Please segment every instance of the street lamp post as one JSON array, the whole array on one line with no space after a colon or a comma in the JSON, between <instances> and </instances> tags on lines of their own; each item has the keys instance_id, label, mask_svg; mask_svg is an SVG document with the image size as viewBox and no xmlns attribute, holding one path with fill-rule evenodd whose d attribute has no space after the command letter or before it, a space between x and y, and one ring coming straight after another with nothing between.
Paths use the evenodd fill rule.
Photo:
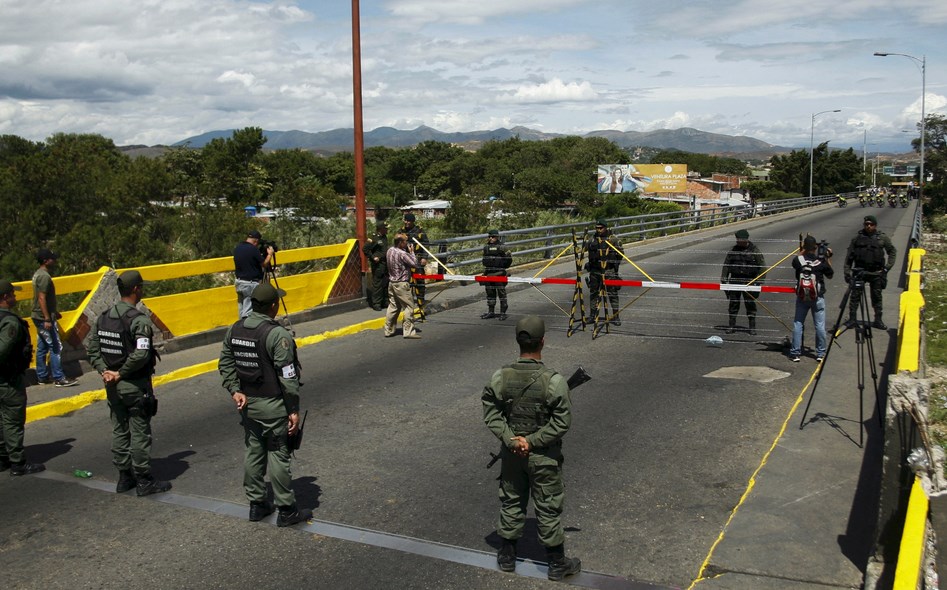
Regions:
<instances>
[{"instance_id":1,"label":"street lamp post","mask_svg":"<svg viewBox=\"0 0 947 590\"><path fill-rule=\"evenodd\" d=\"M922 77L921 128L920 149L920 169L919 190L918 195L919 199L923 199L923 191L926 180L924 169L925 165L926 116L925 108L926 92L926 55L919 59L912 55L900 53L880 52L875 52L874 56L886 57L887 56L902 56L910 59L920 66Z\"/></svg>"},{"instance_id":2,"label":"street lamp post","mask_svg":"<svg viewBox=\"0 0 947 590\"><path fill-rule=\"evenodd\" d=\"M814 159L813 155L814 145L814 121L817 116L826 113L835 113L840 112L840 109L836 109L832 110L827 110L815 113L813 113L811 117L810 136L810 167L809 190L809 198L813 198L813 169Z\"/></svg>"}]
</instances>

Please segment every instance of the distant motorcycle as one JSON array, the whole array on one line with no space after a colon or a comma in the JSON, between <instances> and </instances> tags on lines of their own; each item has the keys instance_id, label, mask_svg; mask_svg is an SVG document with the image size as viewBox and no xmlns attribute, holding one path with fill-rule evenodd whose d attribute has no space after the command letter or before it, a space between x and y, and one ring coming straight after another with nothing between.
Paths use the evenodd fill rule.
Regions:
<instances>
[{"instance_id":1,"label":"distant motorcycle","mask_svg":"<svg viewBox=\"0 0 947 590\"><path fill-rule=\"evenodd\" d=\"M894 208L898 206L897 197L893 195L888 198L888 203L890 207Z\"/></svg>"},{"instance_id":2,"label":"distant motorcycle","mask_svg":"<svg viewBox=\"0 0 947 590\"><path fill-rule=\"evenodd\" d=\"M909 204L909 200L907 196L908 195L901 195L899 198L900 205L904 208L907 208Z\"/></svg>"},{"instance_id":3,"label":"distant motorcycle","mask_svg":"<svg viewBox=\"0 0 947 590\"><path fill-rule=\"evenodd\" d=\"M847 199L841 195L837 195L837 205L839 208L843 208L847 206Z\"/></svg>"},{"instance_id":4,"label":"distant motorcycle","mask_svg":"<svg viewBox=\"0 0 947 590\"><path fill-rule=\"evenodd\" d=\"M864 208L868 204L868 200L865 194L859 194L858 199L860 206Z\"/></svg>"}]
</instances>

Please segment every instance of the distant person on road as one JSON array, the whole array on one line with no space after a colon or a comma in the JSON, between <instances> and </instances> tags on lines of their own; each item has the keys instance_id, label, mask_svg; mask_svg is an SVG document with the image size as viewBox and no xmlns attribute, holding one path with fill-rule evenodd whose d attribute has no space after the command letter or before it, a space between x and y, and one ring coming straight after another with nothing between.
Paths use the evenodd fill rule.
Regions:
<instances>
[{"instance_id":1,"label":"distant person on road","mask_svg":"<svg viewBox=\"0 0 947 590\"><path fill-rule=\"evenodd\" d=\"M36 363L36 377L40 384L54 383L56 387L68 387L78 385L78 380L67 378L64 374L61 361L62 345L59 334L57 321L63 316L58 312L55 286L51 274L57 265L58 255L45 247L37 251L36 259L39 265L32 278L33 302L31 317L37 332ZM47 366L47 355L49 362Z\"/></svg>"},{"instance_id":2,"label":"distant person on road","mask_svg":"<svg viewBox=\"0 0 947 590\"><path fill-rule=\"evenodd\" d=\"M588 261L584 267L588 271L587 284L589 290L590 312L586 321L593 324L598 317L602 316L603 321L608 321L617 326L621 325L619 314L619 286L606 286L604 280L620 280L618 270L622 260L623 247L617 237L610 232L604 219L598 219L595 223L595 234L585 242L584 249L588 254ZM607 297L612 312L609 316L607 306L600 313L599 307L604 292Z\"/></svg>"},{"instance_id":3,"label":"distant person on road","mask_svg":"<svg viewBox=\"0 0 947 590\"><path fill-rule=\"evenodd\" d=\"M375 234L367 240L363 248L364 255L368 258L371 269L371 281L368 292L368 304L374 311L381 311L387 304L387 288L388 282L387 263L385 255L388 249L387 224L383 221L377 221Z\"/></svg>"},{"instance_id":4,"label":"distant person on road","mask_svg":"<svg viewBox=\"0 0 947 590\"><path fill-rule=\"evenodd\" d=\"M793 362L799 362L802 351L804 335L804 324L807 315L811 312L815 330L816 360L821 362L827 353L827 342L825 324L825 279L830 279L835 275L831 264L832 248L826 248L823 258L819 256L817 240L812 236L807 236L804 240L801 254L795 257L792 262L797 282L795 309L790 357Z\"/></svg>"},{"instance_id":5,"label":"distant person on road","mask_svg":"<svg viewBox=\"0 0 947 590\"><path fill-rule=\"evenodd\" d=\"M170 482L155 479L151 473L150 459L152 440L151 421L157 410L157 402L153 391L152 376L158 359L153 340L155 328L148 316L136 308L144 293L144 282L138 270L130 270L122 273L116 280L121 300L98 317L88 349L89 361L104 381L112 428L112 463L120 473L115 492L122 493L135 488L138 497L168 491L172 486Z\"/></svg>"},{"instance_id":6,"label":"distant person on road","mask_svg":"<svg viewBox=\"0 0 947 590\"><path fill-rule=\"evenodd\" d=\"M29 367L33 359L33 352L27 323L13 312L16 301L15 291L21 290L9 281L0 279L0 472L9 470L12 476L20 476L43 471L46 467L40 463L29 463L25 461L24 450L24 435L27 401L24 373Z\"/></svg>"},{"instance_id":7,"label":"distant person on road","mask_svg":"<svg viewBox=\"0 0 947 590\"><path fill-rule=\"evenodd\" d=\"M749 231L742 229L735 232L736 243L726 255L722 270L721 284L746 285L756 278L755 285L762 285L763 279L759 276L765 271L765 258L756 245L749 240ZM740 300L743 299L748 320L750 335L756 335L756 318L757 310L756 299L750 292L734 290L725 291L728 301L728 326L726 330L726 334L733 334L736 330L736 319L740 309Z\"/></svg>"},{"instance_id":8,"label":"distant person on road","mask_svg":"<svg viewBox=\"0 0 947 590\"><path fill-rule=\"evenodd\" d=\"M240 319L247 317L251 311L251 294L254 288L264 280L265 271L270 265L275 253L273 246L269 245L265 248L266 256L262 253L259 246L262 236L258 230L252 230L248 234L246 239L235 247L233 255L235 270L235 288L237 295L238 311Z\"/></svg>"},{"instance_id":9,"label":"distant person on road","mask_svg":"<svg viewBox=\"0 0 947 590\"><path fill-rule=\"evenodd\" d=\"M482 263L484 267L483 276L493 276L504 277L508 276L507 269L512 265L512 255L510 251L506 250L501 242L499 230L493 229L488 232L487 244L483 248ZM508 303L507 298L506 283L496 283L484 282L486 293L488 311L481 315L481 319L498 318L502 321L507 319ZM500 310L499 317L495 312L495 308L498 297L500 304Z\"/></svg>"},{"instance_id":10,"label":"distant person on road","mask_svg":"<svg viewBox=\"0 0 947 590\"><path fill-rule=\"evenodd\" d=\"M412 271L418 264L417 258L408 242L408 236L402 232L395 235L393 246L386 251L386 262L389 280L388 289L388 305L384 327L384 337L392 337L396 335L395 324L399 313L403 311L403 325L402 336L407 339L421 339L415 328L412 311L414 304L411 291L410 275Z\"/></svg>"},{"instance_id":11,"label":"distant person on road","mask_svg":"<svg viewBox=\"0 0 947 590\"><path fill-rule=\"evenodd\" d=\"M571 405L569 389L565 378L542 364L545 327L543 320L536 316L527 316L516 323L515 333L520 352L518 361L496 371L482 393L483 416L485 424L501 442L501 472L499 490L501 506L497 528L502 544L497 555L498 567L505 572L514 572L516 564L517 540L523 535L529 498L532 497L540 541L545 546L548 559L548 579L557 581L581 571L580 559L565 557L564 542L565 536L561 518L564 496L562 477L562 439L571 426Z\"/></svg>"},{"instance_id":12,"label":"distant person on road","mask_svg":"<svg viewBox=\"0 0 947 590\"><path fill-rule=\"evenodd\" d=\"M423 273L424 269L428 262L427 255L425 248L429 248L429 241L426 233L416 225L416 216L412 213L408 213L403 216L404 225L400 232L406 236L410 250L418 261L411 269L411 275L418 273ZM426 289L424 279L415 279L409 275L414 297L418 307L412 310L415 321L421 321L425 319L424 310Z\"/></svg>"},{"instance_id":13,"label":"distant person on road","mask_svg":"<svg viewBox=\"0 0 947 590\"><path fill-rule=\"evenodd\" d=\"M265 281L256 286L251 294L252 310L248 317L237 321L227 330L219 360L219 369L224 387L230 394L241 415L245 441L244 488L249 504L249 521L256 522L273 513L274 505L268 500L264 477L268 472L278 513L277 526L288 527L311 518L311 510L299 509L291 486L292 478L288 437L297 433L300 426L299 404L300 370L293 335L275 320L279 307L279 299L286 294Z\"/></svg>"},{"instance_id":14,"label":"distant person on road","mask_svg":"<svg viewBox=\"0 0 947 590\"><path fill-rule=\"evenodd\" d=\"M877 229L877 218L873 215L864 216L863 228L850 242L845 260L844 275L846 282L852 284L853 276L856 281L850 295L848 325L855 326L858 309L866 284L869 288L874 317L873 326L883 330L887 328L883 321L883 290L887 285L887 275L896 262L897 250L887 235Z\"/></svg>"}]
</instances>

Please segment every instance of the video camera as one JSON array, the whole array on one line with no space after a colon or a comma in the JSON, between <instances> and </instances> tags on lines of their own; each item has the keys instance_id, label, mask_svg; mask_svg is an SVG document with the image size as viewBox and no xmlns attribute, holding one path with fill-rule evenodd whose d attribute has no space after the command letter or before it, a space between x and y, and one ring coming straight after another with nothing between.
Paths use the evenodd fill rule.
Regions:
<instances>
[{"instance_id":1,"label":"video camera","mask_svg":"<svg viewBox=\"0 0 947 590\"><path fill-rule=\"evenodd\" d=\"M824 260L830 257L832 255L829 251L829 243L824 239L818 243L817 250L817 256L820 260Z\"/></svg>"}]
</instances>

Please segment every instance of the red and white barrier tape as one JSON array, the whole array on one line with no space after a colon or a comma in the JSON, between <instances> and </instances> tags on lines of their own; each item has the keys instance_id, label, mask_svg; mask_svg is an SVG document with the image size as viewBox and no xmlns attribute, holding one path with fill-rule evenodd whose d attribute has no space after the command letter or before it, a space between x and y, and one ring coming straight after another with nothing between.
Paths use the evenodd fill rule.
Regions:
<instances>
[{"instance_id":1,"label":"red and white barrier tape","mask_svg":"<svg viewBox=\"0 0 947 590\"><path fill-rule=\"evenodd\" d=\"M651 288L685 289L777 293L794 293L796 288L789 286L748 285L692 282L683 282L677 283L657 281L619 280L607 279L604 282L606 286L619 286ZM439 274L414 274L413 278L427 280L477 282L482 284L497 283L508 284L513 283L540 284L575 285L577 280L569 278L544 278L473 275Z\"/></svg>"}]
</instances>

